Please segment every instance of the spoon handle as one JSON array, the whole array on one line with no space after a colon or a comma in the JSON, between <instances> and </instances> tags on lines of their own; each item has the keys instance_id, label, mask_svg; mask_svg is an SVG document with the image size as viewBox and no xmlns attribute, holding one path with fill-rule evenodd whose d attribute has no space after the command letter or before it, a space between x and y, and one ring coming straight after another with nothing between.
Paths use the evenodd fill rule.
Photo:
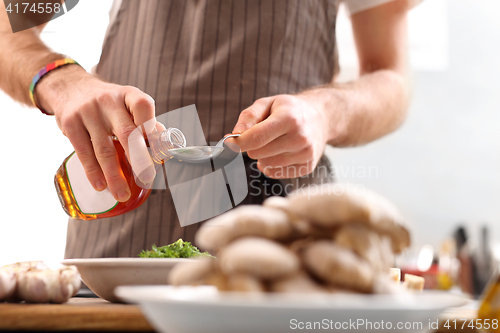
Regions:
<instances>
[{"instance_id":1,"label":"spoon handle","mask_svg":"<svg viewBox=\"0 0 500 333\"><path fill-rule=\"evenodd\" d=\"M234 137L238 137L241 135L239 134L229 134L225 136L216 144L216 147L222 147L224 142L225 142L226 139Z\"/></svg>"}]
</instances>

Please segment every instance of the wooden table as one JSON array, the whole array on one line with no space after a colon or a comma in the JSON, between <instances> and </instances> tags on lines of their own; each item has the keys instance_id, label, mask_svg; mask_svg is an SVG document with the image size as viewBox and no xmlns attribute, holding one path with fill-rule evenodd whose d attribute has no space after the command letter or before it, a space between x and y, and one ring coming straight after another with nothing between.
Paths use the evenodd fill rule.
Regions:
<instances>
[{"instance_id":1,"label":"wooden table","mask_svg":"<svg viewBox=\"0 0 500 333\"><path fill-rule=\"evenodd\" d=\"M126 304L114 304L104 300L96 298L72 298L67 304L16 304L0 303L0 331L5 330L12 331L19 330L60 331L102 331L125 332L152 332L154 331L142 314L138 306Z\"/></svg>"},{"instance_id":2,"label":"wooden table","mask_svg":"<svg viewBox=\"0 0 500 333\"><path fill-rule=\"evenodd\" d=\"M138 306L126 304L114 304L101 299L91 298L72 298L67 304L16 304L0 303L0 331L79 331L141 332L155 332L142 314ZM439 327L436 333L450 333L454 332L467 333L473 333L478 332L467 327L470 320L474 320L477 314L474 309L450 309L443 313L439 319ZM448 319L452 321L457 320L457 329L452 327L449 329L444 327ZM462 330L463 319L467 319L467 323Z\"/></svg>"}]
</instances>

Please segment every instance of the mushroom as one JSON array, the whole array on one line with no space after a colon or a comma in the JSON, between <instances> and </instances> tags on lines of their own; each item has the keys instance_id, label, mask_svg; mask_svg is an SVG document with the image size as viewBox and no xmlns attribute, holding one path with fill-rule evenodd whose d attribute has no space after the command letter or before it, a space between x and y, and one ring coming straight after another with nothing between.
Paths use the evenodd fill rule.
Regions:
<instances>
[{"instance_id":1,"label":"mushroom","mask_svg":"<svg viewBox=\"0 0 500 333\"><path fill-rule=\"evenodd\" d=\"M261 293L265 291L263 283L258 279L253 276L246 274L234 274L227 278L228 289L232 291L245 292Z\"/></svg>"},{"instance_id":2,"label":"mushroom","mask_svg":"<svg viewBox=\"0 0 500 333\"><path fill-rule=\"evenodd\" d=\"M287 278L275 281L270 285L270 289L272 292L293 293L329 293L329 289L321 285L315 281L304 271L301 271L296 274Z\"/></svg>"},{"instance_id":3,"label":"mushroom","mask_svg":"<svg viewBox=\"0 0 500 333\"><path fill-rule=\"evenodd\" d=\"M262 206L251 205L238 207L207 222L201 227L196 236L197 246L217 253L218 260L211 259L176 266L170 273L169 281L173 284L214 285L221 291L255 292L258 296L265 291L287 293L400 293L403 289L390 267L394 260L394 253L398 253L409 245L409 232L395 207L384 198L368 190L359 191L353 185L326 184L321 186L313 186L293 193L289 198L271 197L265 200Z\"/></svg>"},{"instance_id":4,"label":"mushroom","mask_svg":"<svg viewBox=\"0 0 500 333\"><path fill-rule=\"evenodd\" d=\"M323 281L330 284L367 293L371 292L373 288L373 280L374 272L370 265L363 259L359 257L352 252L330 241L319 241L312 244L304 250L303 257L304 264L311 273Z\"/></svg>"},{"instance_id":5,"label":"mushroom","mask_svg":"<svg viewBox=\"0 0 500 333\"><path fill-rule=\"evenodd\" d=\"M168 282L173 285L198 285L203 283L209 276L215 272L214 265L214 259L210 258L204 258L200 259L194 259L189 261L182 264L175 265L170 272L168 276Z\"/></svg>"},{"instance_id":6,"label":"mushroom","mask_svg":"<svg viewBox=\"0 0 500 333\"><path fill-rule=\"evenodd\" d=\"M318 226L310 223L306 220L300 217L293 213L290 207L290 201L286 198L278 196L272 196L263 201L263 206L278 209L284 211L288 216L294 230L294 232L291 238L298 239L311 236L315 238L329 238L331 235L331 229Z\"/></svg>"},{"instance_id":7,"label":"mushroom","mask_svg":"<svg viewBox=\"0 0 500 333\"><path fill-rule=\"evenodd\" d=\"M293 192L290 196L290 208L291 212L319 226L326 227L331 227L359 222L368 225L378 232L386 234L391 238L394 253L399 253L410 244L409 232L405 226L405 222L395 207L385 198L367 189L359 189L352 185L348 184L325 184L321 186L313 186Z\"/></svg>"},{"instance_id":8,"label":"mushroom","mask_svg":"<svg viewBox=\"0 0 500 333\"><path fill-rule=\"evenodd\" d=\"M286 213L280 210L254 205L246 205L234 209L207 222L201 227L196 236L196 243L202 248L209 251L216 251L238 238L246 236L258 236L270 239L281 240L288 238L292 233L292 226Z\"/></svg>"},{"instance_id":9,"label":"mushroom","mask_svg":"<svg viewBox=\"0 0 500 333\"><path fill-rule=\"evenodd\" d=\"M335 243L347 249L351 250L367 261L376 271L385 272L389 269L394 260L394 256L392 251L390 239L385 235L380 235L374 231L362 225L353 224L342 227L335 235L334 238Z\"/></svg>"},{"instance_id":10,"label":"mushroom","mask_svg":"<svg viewBox=\"0 0 500 333\"><path fill-rule=\"evenodd\" d=\"M226 247L218 254L220 271L229 276L233 274L247 274L265 280L272 280L286 277L296 273L299 269L300 263L298 257L292 252L282 245L267 239L254 237L238 239Z\"/></svg>"}]
</instances>

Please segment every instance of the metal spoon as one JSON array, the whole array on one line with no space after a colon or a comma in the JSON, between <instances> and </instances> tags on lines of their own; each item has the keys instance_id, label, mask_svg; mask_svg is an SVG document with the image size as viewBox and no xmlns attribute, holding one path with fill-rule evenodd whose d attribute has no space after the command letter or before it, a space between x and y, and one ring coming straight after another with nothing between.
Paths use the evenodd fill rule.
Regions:
<instances>
[{"instance_id":1,"label":"metal spoon","mask_svg":"<svg viewBox=\"0 0 500 333\"><path fill-rule=\"evenodd\" d=\"M191 163L201 163L209 160L216 157L221 154L224 149L223 145L226 139L234 137L239 137L241 134L229 134L224 137L214 146L195 146L180 148L170 149L169 152L171 155L181 161Z\"/></svg>"}]
</instances>

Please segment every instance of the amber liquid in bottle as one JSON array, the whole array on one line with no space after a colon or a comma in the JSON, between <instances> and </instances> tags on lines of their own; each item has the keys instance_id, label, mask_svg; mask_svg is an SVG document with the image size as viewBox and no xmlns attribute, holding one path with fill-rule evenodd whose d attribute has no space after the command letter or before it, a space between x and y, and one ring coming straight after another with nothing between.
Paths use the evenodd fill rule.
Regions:
<instances>
[{"instance_id":1,"label":"amber liquid in bottle","mask_svg":"<svg viewBox=\"0 0 500 333\"><path fill-rule=\"evenodd\" d=\"M55 185L62 207L69 216L75 219L90 220L117 216L133 210L143 204L151 192L152 183L147 186L136 179L122 146L116 137L114 143L123 176L127 180L131 193L130 199L125 202L117 202L107 189L98 193L89 183L85 174L83 167L75 153L67 157L55 175ZM171 127L163 131L151 133L144 138L151 158L156 167L163 166L164 161L173 157L169 154L170 149L186 147L186 139L179 129ZM165 169L163 168L165 177Z\"/></svg>"},{"instance_id":2,"label":"amber liquid in bottle","mask_svg":"<svg viewBox=\"0 0 500 333\"><path fill-rule=\"evenodd\" d=\"M75 219L90 220L117 216L132 210L140 206L146 200L152 190L137 185L132 169L127 159L123 148L119 141L114 140L114 145L118 155L121 168L124 176L128 183L131 192L131 196L129 200L125 202L119 202L111 209L105 212L97 214L89 214L83 213L79 207L71 189L71 185L69 181L66 168L66 164L72 155L68 156L57 171L54 179L56 190L62 206L66 213L71 217Z\"/></svg>"},{"instance_id":3,"label":"amber liquid in bottle","mask_svg":"<svg viewBox=\"0 0 500 333\"><path fill-rule=\"evenodd\" d=\"M481 332L498 333L500 332L500 276L496 281L492 283L485 289L485 293L480 307L478 313L478 319L481 319L483 326L479 331ZM485 325L486 321L489 325Z\"/></svg>"}]
</instances>

